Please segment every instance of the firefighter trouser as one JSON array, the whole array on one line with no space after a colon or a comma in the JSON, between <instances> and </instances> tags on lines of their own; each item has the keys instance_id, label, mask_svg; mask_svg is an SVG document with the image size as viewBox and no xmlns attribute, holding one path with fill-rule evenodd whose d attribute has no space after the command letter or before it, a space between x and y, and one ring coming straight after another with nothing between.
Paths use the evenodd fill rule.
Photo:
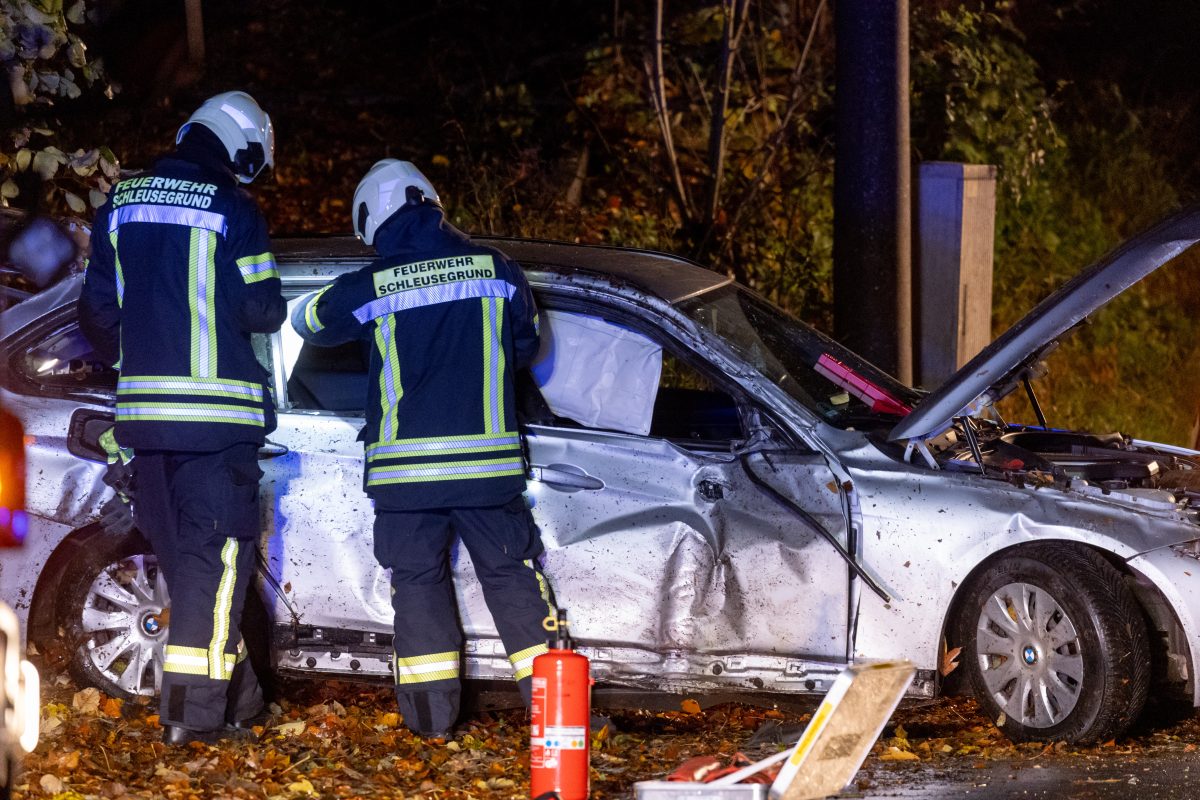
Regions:
<instances>
[{"instance_id":1,"label":"firefighter trouser","mask_svg":"<svg viewBox=\"0 0 1200 800\"><path fill-rule=\"evenodd\" d=\"M200 453L139 451L134 461L137 491L134 506L136 523L151 544L168 586L171 602L160 706L160 723L199 730L216 730L229 722L248 719L263 710L262 693L242 644L241 621L247 590L252 579L259 526L257 445L239 444L218 452Z\"/></svg>"},{"instance_id":2,"label":"firefighter trouser","mask_svg":"<svg viewBox=\"0 0 1200 800\"><path fill-rule=\"evenodd\" d=\"M535 562L542 552L539 534L522 495L499 507L430 510L415 512L377 511L374 529L374 552L381 565L390 569L395 617L394 666L397 700L406 726L423 736L448 732L458 717L460 692L460 665L463 636L458 618L448 552L456 533L469 553L486 602L506 650L523 697L529 703L533 657L547 650L543 620L552 610L548 585Z\"/></svg>"}]
</instances>

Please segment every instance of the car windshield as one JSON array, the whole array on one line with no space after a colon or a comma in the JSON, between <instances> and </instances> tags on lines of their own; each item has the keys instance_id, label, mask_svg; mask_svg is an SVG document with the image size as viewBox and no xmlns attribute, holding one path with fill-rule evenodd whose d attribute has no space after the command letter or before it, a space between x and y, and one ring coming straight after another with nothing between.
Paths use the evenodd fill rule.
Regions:
<instances>
[{"instance_id":1,"label":"car windshield","mask_svg":"<svg viewBox=\"0 0 1200 800\"><path fill-rule=\"evenodd\" d=\"M917 393L809 326L796 320L764 299L741 287L727 286L685 301L678 306L683 313L721 339L734 351L763 375L832 425L843 428L867 424L891 423L908 413L919 398Z\"/></svg>"}]
</instances>

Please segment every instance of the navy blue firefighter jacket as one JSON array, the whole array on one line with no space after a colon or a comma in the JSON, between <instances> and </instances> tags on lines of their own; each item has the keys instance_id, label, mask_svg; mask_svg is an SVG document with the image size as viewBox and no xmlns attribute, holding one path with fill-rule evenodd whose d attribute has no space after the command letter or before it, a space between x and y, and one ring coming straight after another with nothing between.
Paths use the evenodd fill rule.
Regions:
<instances>
[{"instance_id":1,"label":"navy blue firefighter jacket","mask_svg":"<svg viewBox=\"0 0 1200 800\"><path fill-rule=\"evenodd\" d=\"M531 291L519 267L496 250L478 245L446 221L440 208L427 204L400 210L377 231L374 244L380 257L366 268L344 275L296 306L291 324L307 342L328 346L366 339L371 349L365 426L359 437L365 444L364 488L380 511L503 505L525 490L525 467L515 414L514 373L534 360L538 346L537 313Z\"/></svg>"},{"instance_id":2,"label":"navy blue firefighter jacket","mask_svg":"<svg viewBox=\"0 0 1200 800\"><path fill-rule=\"evenodd\" d=\"M175 154L159 160L149 173L117 182L96 218L79 307L81 328L101 358L119 367L115 436L122 446L138 449L214 452L240 442L261 443L276 424L267 372L255 357L249 335L277 331L287 314L265 222L254 201L223 164L223 148L206 129L193 129Z\"/></svg>"}]
</instances>

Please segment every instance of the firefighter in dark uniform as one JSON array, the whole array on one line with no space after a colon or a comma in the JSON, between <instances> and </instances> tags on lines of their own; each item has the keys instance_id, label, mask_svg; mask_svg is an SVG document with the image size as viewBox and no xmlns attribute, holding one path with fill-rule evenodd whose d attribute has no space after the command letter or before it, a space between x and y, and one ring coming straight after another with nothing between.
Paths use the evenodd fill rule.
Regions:
<instances>
[{"instance_id":1,"label":"firefighter in dark uniform","mask_svg":"<svg viewBox=\"0 0 1200 800\"><path fill-rule=\"evenodd\" d=\"M456 534L467 549L523 696L529 702L533 657L547 650L542 622L550 611L548 586L536 563L543 547L523 495L526 470L515 417L514 372L530 364L538 348L537 312L522 271L496 250L478 245L445 221L438 195L412 163L388 159L374 165L355 191L352 213L356 234L377 251L379 259L302 300L292 312L292 327L312 345L334 345L360 339L371 348L366 406L364 488L375 504L374 553L391 572L395 616L394 673L398 703L406 725L421 736L448 736L458 716L462 637L447 554Z\"/></svg>"},{"instance_id":2,"label":"firefighter in dark uniform","mask_svg":"<svg viewBox=\"0 0 1200 800\"><path fill-rule=\"evenodd\" d=\"M120 446L133 449L134 520L150 542L168 584L172 602L163 670L160 716L166 743L180 744L240 735L263 709L262 691L247 660L241 634L241 619L259 531L257 450L276 423L267 374L253 352L250 334L275 332L287 316L265 222L253 199L237 184L250 182L273 161L274 138L269 117L248 94L231 91L209 99L180 127L174 152L158 161L149 173L117 182L96 217L80 306L81 327L99 354L119 366L115 434Z\"/></svg>"}]
</instances>

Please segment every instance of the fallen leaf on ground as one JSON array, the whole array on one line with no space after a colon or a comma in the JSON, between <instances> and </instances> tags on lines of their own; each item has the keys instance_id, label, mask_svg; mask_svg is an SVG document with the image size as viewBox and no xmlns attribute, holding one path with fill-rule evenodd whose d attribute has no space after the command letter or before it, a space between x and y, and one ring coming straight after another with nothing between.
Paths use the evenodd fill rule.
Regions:
<instances>
[{"instance_id":1,"label":"fallen leaf on ground","mask_svg":"<svg viewBox=\"0 0 1200 800\"><path fill-rule=\"evenodd\" d=\"M701 712L701 708L698 702L694 699L690 698L686 698L681 703L681 708L685 713L692 714L698 714Z\"/></svg>"},{"instance_id":2,"label":"fallen leaf on ground","mask_svg":"<svg viewBox=\"0 0 1200 800\"><path fill-rule=\"evenodd\" d=\"M89 687L75 693L72 699L72 708L81 713L87 715L93 715L99 713L100 703L100 694L97 689Z\"/></svg>"},{"instance_id":3,"label":"fallen leaf on ground","mask_svg":"<svg viewBox=\"0 0 1200 800\"><path fill-rule=\"evenodd\" d=\"M53 774L46 773L39 779L39 784L43 791L49 794L57 794L63 791L64 785L63 781Z\"/></svg>"},{"instance_id":4,"label":"fallen leaf on ground","mask_svg":"<svg viewBox=\"0 0 1200 800\"><path fill-rule=\"evenodd\" d=\"M884 761L919 761L920 757L915 753L903 750L893 746L888 748L889 749L878 758Z\"/></svg>"},{"instance_id":5,"label":"fallen leaf on ground","mask_svg":"<svg viewBox=\"0 0 1200 800\"><path fill-rule=\"evenodd\" d=\"M296 736L302 734L306 727L306 722L301 720L284 723L276 726L271 730L276 731L285 736Z\"/></svg>"},{"instance_id":6,"label":"fallen leaf on ground","mask_svg":"<svg viewBox=\"0 0 1200 800\"><path fill-rule=\"evenodd\" d=\"M288 785L287 790L292 793L301 794L312 795L316 793L315 788L307 778L301 778L301 779Z\"/></svg>"}]
</instances>

